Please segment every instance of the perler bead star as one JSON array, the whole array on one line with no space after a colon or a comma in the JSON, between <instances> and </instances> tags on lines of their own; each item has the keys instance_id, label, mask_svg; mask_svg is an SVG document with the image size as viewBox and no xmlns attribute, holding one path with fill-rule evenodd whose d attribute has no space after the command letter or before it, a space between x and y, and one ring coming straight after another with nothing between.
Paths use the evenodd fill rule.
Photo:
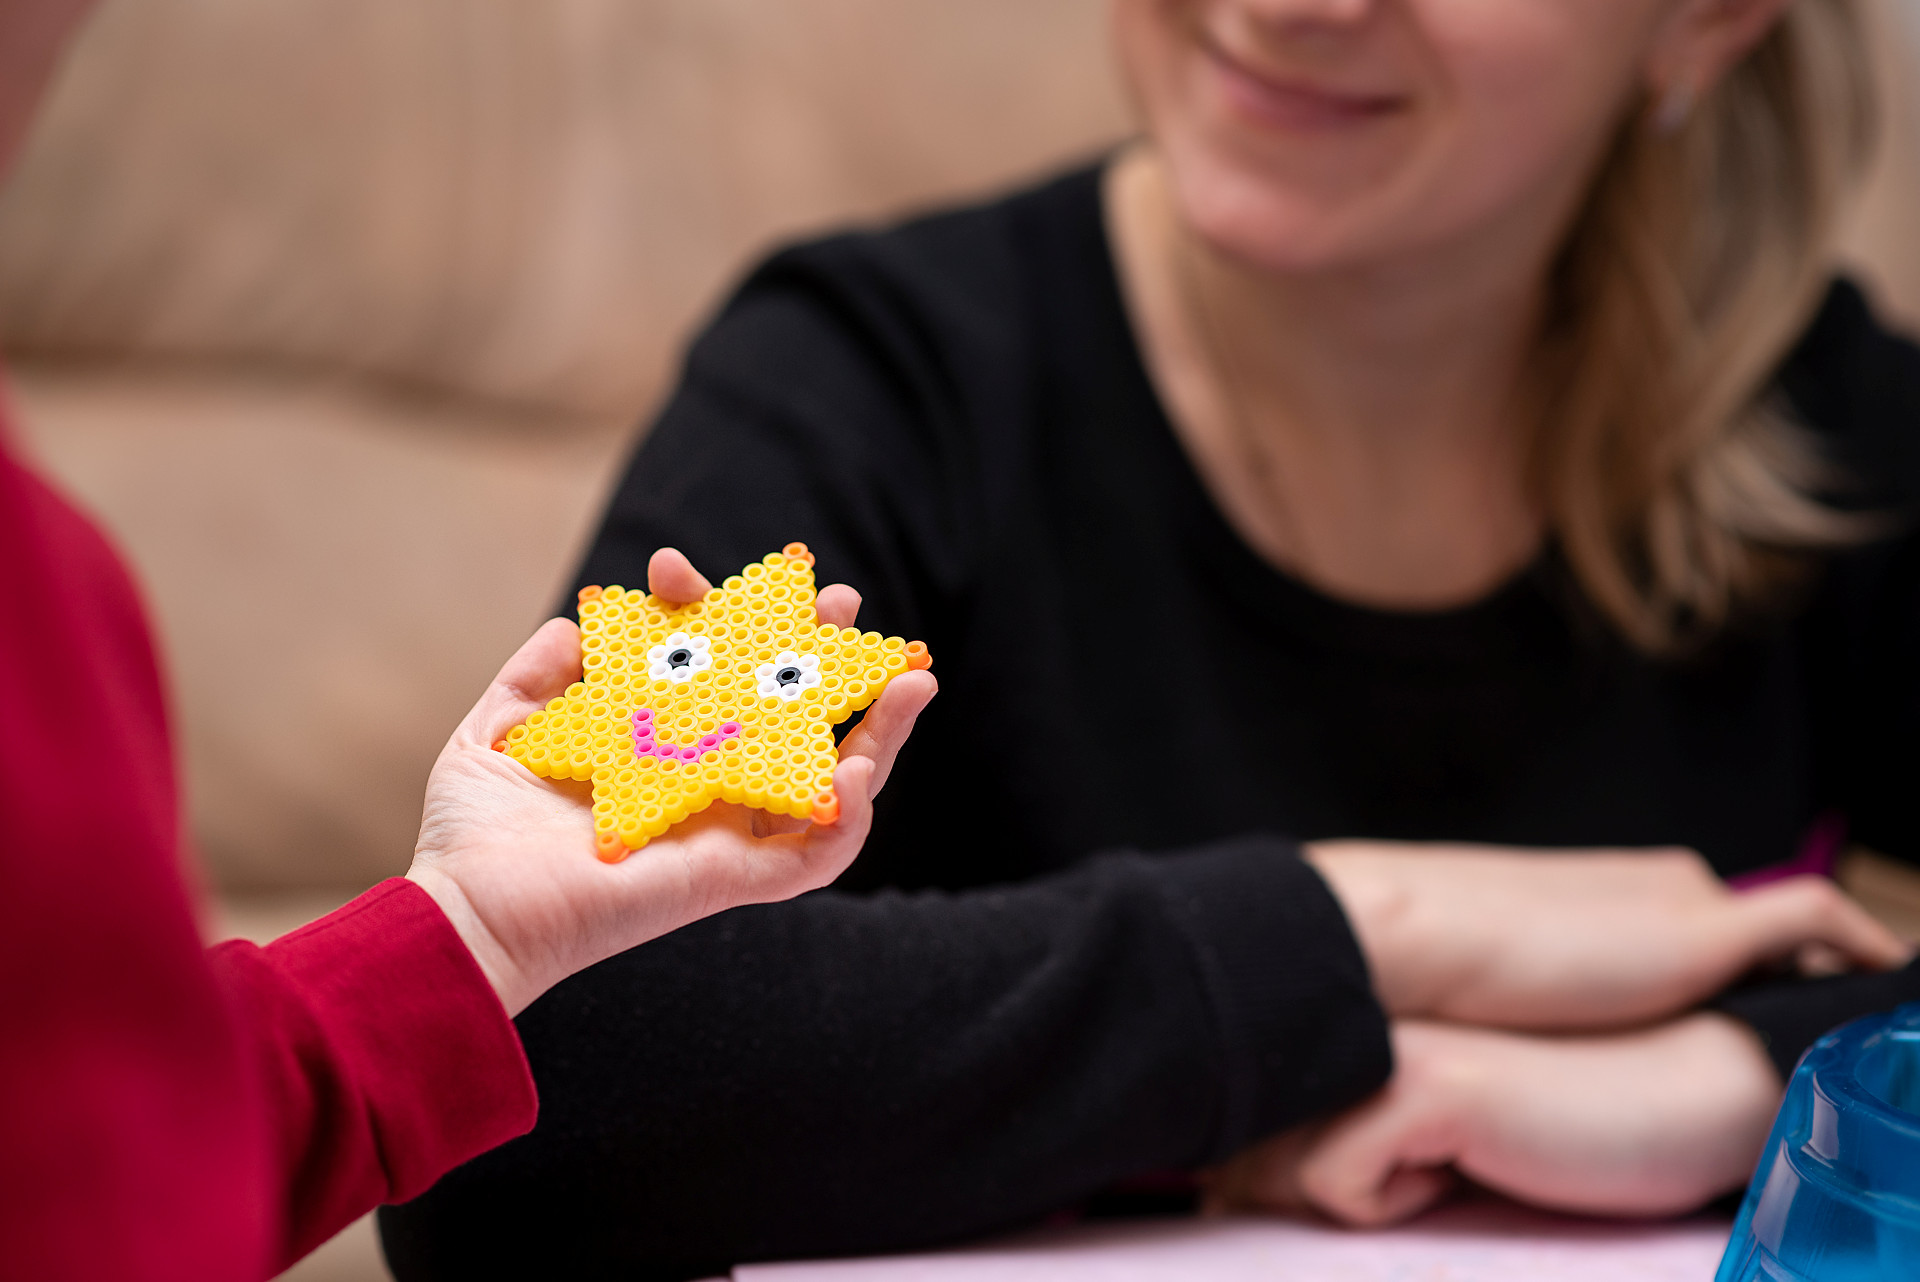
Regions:
<instances>
[{"instance_id":1,"label":"perler bead star","mask_svg":"<svg viewBox=\"0 0 1920 1282\"><path fill-rule=\"evenodd\" d=\"M838 760L832 728L872 702L896 675L932 665L924 643L820 625L814 606L813 555L796 542L748 567L696 601L672 608L656 597L616 586L582 589L579 606L584 677L494 746L545 778L592 780L597 853L611 863L718 799L831 825L840 811L830 775Z\"/></svg>"}]
</instances>

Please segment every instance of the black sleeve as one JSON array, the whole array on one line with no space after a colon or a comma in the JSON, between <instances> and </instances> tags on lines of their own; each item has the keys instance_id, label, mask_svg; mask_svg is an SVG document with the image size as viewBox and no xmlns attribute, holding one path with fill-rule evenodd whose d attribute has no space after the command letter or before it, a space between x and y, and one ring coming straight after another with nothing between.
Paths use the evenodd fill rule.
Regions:
<instances>
[{"instance_id":1,"label":"black sleeve","mask_svg":"<svg viewBox=\"0 0 1920 1282\"><path fill-rule=\"evenodd\" d=\"M1886 973L1849 975L1813 980L1778 980L1747 985L1727 993L1713 1004L1713 1008L1749 1024L1759 1035L1783 1081L1790 1076L1800 1057L1820 1036L1851 1020L1920 999L1920 961L1903 969Z\"/></svg>"},{"instance_id":2,"label":"black sleeve","mask_svg":"<svg viewBox=\"0 0 1920 1282\"><path fill-rule=\"evenodd\" d=\"M1920 863L1920 711L1920 539L1903 534L1880 545L1855 552L1833 566L1823 605L1831 625L1812 660L1823 686L1815 713L1825 722L1819 768L1826 805L1846 819L1850 839L1911 866ZM1892 973L1835 977L1816 981L1776 980L1733 991L1717 1007L1754 1027L1784 1078L1818 1036L1855 1017L1920 999L1920 970L1910 968Z\"/></svg>"},{"instance_id":3,"label":"black sleeve","mask_svg":"<svg viewBox=\"0 0 1920 1282\"><path fill-rule=\"evenodd\" d=\"M1850 839L1911 864L1920 864L1920 810L1913 781L1920 778L1920 533L1920 347L1879 325L1859 288L1842 279L1781 373L1781 387L1846 477L1834 501L1887 519L1884 537L1830 557L1805 621L1811 643L1808 658L1819 744L1816 770L1822 804L1846 820ZM1920 998L1920 967L1896 972L1815 980L1777 979L1744 986L1722 997L1714 1007L1753 1026L1784 1078L1813 1041L1842 1022Z\"/></svg>"},{"instance_id":4,"label":"black sleeve","mask_svg":"<svg viewBox=\"0 0 1920 1282\"><path fill-rule=\"evenodd\" d=\"M482 1276L669 1278L711 1276L738 1261L888 1251L941 1243L1025 1223L1135 1174L1193 1169L1306 1117L1352 1102L1384 1081L1390 1062L1363 965L1325 885L1283 842L1250 840L1174 858L1105 857L1073 872L993 891L813 895L791 904L735 911L642 947L561 985L518 1020L542 1101L536 1131L453 1173L419 1201L381 1213L387 1258L401 1281Z\"/></svg>"},{"instance_id":5,"label":"black sleeve","mask_svg":"<svg viewBox=\"0 0 1920 1282\"><path fill-rule=\"evenodd\" d=\"M1340 905L1288 841L1252 838L1188 852L1112 855L1019 879L917 891L836 889L699 923L574 977L519 1018L542 1104L535 1132L454 1173L419 1201L381 1213L388 1260L402 1281L479 1276L695 1277L750 1259L879 1251L940 1243L1032 1220L1133 1176L1206 1165L1277 1129L1364 1098L1391 1070L1385 1023ZM685 381L623 480L582 579L635 583L654 547L672 542L717 576L797 537L815 549L824 581L845 578L865 593L868 625L927 639L938 658L965 621L971 566L993 518L997 406L972 402L1007 380L970 377L961 364L1011 361L1005 315L889 318L884 283L860 288L861 261L832 263L832 244L764 267L691 354ZM881 811L895 867L912 863L912 825L952 820ZM982 834L979 865L1017 868L1018 830ZM933 324L950 332L937 346L923 340Z\"/></svg>"},{"instance_id":6,"label":"black sleeve","mask_svg":"<svg viewBox=\"0 0 1920 1282\"><path fill-rule=\"evenodd\" d=\"M840 580L857 586L865 599L861 619L895 634L926 636L962 604L985 521L982 470L1007 461L982 457L992 444L974 425L994 414L994 407L967 404L969 391L1000 380L976 378L956 364L1006 359L1011 337L988 330L973 345L932 338L890 308L884 287L861 278L874 270L867 254L830 240L776 257L759 269L690 351L681 384L622 475L576 583L642 587L648 556L663 544L679 547L714 582L793 540L804 541L817 556L821 585Z\"/></svg>"},{"instance_id":7,"label":"black sleeve","mask_svg":"<svg viewBox=\"0 0 1920 1282\"><path fill-rule=\"evenodd\" d=\"M1877 515L1886 525L1881 537L1829 557L1803 624L1810 643L1807 664L1817 727L1817 781L1823 804L1845 818L1851 840L1911 864L1920 864L1920 789L1920 634L1920 346L1878 324L1860 290L1842 279L1783 370L1780 385L1846 479L1832 498L1838 503Z\"/></svg>"}]
</instances>

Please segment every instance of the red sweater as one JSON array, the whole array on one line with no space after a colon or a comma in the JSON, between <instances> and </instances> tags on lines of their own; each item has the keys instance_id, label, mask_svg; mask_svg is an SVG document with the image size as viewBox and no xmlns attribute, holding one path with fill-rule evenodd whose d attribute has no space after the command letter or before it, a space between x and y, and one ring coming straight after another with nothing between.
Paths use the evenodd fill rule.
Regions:
<instances>
[{"instance_id":1,"label":"red sweater","mask_svg":"<svg viewBox=\"0 0 1920 1282\"><path fill-rule=\"evenodd\" d=\"M8 455L0 426L0 1018L0 1271L12 1278L254 1280L275 1272L378 1203L415 1196L451 1167L532 1127L537 1100L514 1027L449 922L421 889L398 878L263 949L236 941L202 952L185 878L166 712L153 649L130 578L97 530Z\"/></svg>"}]
</instances>

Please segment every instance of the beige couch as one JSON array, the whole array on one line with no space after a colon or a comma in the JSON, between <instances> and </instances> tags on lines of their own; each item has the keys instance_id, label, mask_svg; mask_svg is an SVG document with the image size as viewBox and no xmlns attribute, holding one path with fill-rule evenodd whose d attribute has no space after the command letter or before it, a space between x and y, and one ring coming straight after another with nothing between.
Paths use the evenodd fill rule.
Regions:
<instances>
[{"instance_id":1,"label":"beige couch","mask_svg":"<svg viewBox=\"0 0 1920 1282\"><path fill-rule=\"evenodd\" d=\"M0 331L30 446L117 534L148 585L174 679L193 831L233 927L267 935L406 865L432 755L489 675L557 598L630 433L660 394L686 330L755 252L777 237L1005 185L1124 136L1128 120L1110 70L1101 0L250 0L108 0L69 64L22 170L0 199ZM1920 0L1877 0L1892 113L1884 163L1859 217L1853 249L1889 310L1920 324L1920 101L1913 92ZM340 1256L341 1277L370 1269L364 1227Z\"/></svg>"},{"instance_id":2,"label":"beige couch","mask_svg":"<svg viewBox=\"0 0 1920 1282\"><path fill-rule=\"evenodd\" d=\"M406 865L425 773L440 743L500 661L556 601L619 456L668 376L684 333L752 254L778 236L984 189L1105 144L1125 128L1105 63L1099 2L865 0L262 0L110 0L71 61L20 175L0 200L0 326L26 427L46 462L117 531L150 588L176 681L195 835L220 886L257 891L361 885Z\"/></svg>"}]
</instances>

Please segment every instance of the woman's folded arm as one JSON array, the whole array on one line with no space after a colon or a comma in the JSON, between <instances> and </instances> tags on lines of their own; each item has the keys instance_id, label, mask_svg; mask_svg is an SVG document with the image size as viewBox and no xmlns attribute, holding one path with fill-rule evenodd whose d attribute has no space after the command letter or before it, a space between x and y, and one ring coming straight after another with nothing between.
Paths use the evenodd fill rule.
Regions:
<instances>
[{"instance_id":1,"label":"woman's folded arm","mask_svg":"<svg viewBox=\"0 0 1920 1282\"><path fill-rule=\"evenodd\" d=\"M1212 1163L1260 1136L1366 1096L1389 1072L1385 1019L1370 993L1365 965L1335 898L1287 841L1257 837L1170 856L1113 855L1019 885L948 893L817 894L786 905L741 910L681 931L574 978L527 1011L519 1023L543 1102L536 1132L456 1172L418 1202L382 1213L388 1256L402 1280L465 1276L484 1266L545 1269L571 1277L697 1277L745 1259L879 1251L948 1241L1033 1221L1128 1177Z\"/></svg>"}]
</instances>

